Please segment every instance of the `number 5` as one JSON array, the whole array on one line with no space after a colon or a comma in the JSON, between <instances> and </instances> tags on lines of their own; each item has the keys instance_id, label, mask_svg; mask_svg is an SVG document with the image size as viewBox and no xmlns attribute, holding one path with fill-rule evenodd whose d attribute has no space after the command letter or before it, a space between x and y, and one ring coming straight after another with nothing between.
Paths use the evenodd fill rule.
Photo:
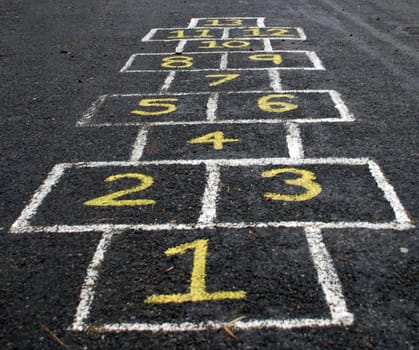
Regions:
<instances>
[{"instance_id":1,"label":"number 5","mask_svg":"<svg viewBox=\"0 0 419 350\"><path fill-rule=\"evenodd\" d=\"M131 111L131 114L146 116L153 116L172 113L177 109L176 105L172 103L166 103L169 102L176 102L179 100L176 98L156 98L152 99L150 98L146 98L139 101L138 105L142 107L160 107L164 109L151 111L143 110L135 110Z\"/></svg>"}]
</instances>

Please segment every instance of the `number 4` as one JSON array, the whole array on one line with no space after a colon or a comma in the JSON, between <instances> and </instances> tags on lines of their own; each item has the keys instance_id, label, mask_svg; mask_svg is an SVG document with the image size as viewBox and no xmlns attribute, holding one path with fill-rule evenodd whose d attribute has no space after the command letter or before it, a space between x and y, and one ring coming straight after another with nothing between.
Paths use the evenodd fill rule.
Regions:
<instances>
[{"instance_id":1,"label":"number 4","mask_svg":"<svg viewBox=\"0 0 419 350\"><path fill-rule=\"evenodd\" d=\"M222 150L223 148L223 144L225 143L240 142L240 139L229 139L224 137L224 133L221 131L216 131L196 138L194 138L188 141L189 144L191 144L212 143L215 150Z\"/></svg>"}]
</instances>

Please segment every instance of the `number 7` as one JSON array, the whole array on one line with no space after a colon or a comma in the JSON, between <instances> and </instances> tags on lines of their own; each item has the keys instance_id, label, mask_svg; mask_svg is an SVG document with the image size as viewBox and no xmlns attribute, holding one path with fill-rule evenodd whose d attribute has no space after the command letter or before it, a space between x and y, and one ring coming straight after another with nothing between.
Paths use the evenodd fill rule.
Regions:
<instances>
[{"instance_id":1,"label":"number 7","mask_svg":"<svg viewBox=\"0 0 419 350\"><path fill-rule=\"evenodd\" d=\"M217 86L227 82L235 79L239 77L241 75L239 74L209 74L204 77L209 78L222 78L210 83L209 82L209 86Z\"/></svg>"}]
</instances>

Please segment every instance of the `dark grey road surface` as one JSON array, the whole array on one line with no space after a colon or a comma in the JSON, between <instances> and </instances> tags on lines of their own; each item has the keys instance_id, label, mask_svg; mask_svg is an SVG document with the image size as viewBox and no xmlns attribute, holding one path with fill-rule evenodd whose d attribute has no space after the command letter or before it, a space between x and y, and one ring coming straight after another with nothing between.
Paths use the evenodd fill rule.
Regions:
<instances>
[{"instance_id":1,"label":"dark grey road surface","mask_svg":"<svg viewBox=\"0 0 419 350\"><path fill-rule=\"evenodd\" d=\"M173 1L19 1L3 0L0 11L1 112L0 205L0 349L8 349L342 349L419 349L419 232L415 227L419 214L418 187L419 41L419 3L415 0L388 1L311 0ZM271 27L302 27L308 40L272 40L273 50L307 50L315 52L327 70L280 70L282 90L338 90L355 121L300 124L305 158L368 158L378 165L409 215L410 225L397 229L376 226L394 220L394 210L365 165L312 164L307 166L258 164L220 168L217 221L232 223L235 227L180 229L198 221L207 179L205 164L174 164L173 161L290 157L284 124L209 124L145 126L148 133L142 160L171 160L167 165L103 164L99 166L68 166L29 222L41 231L14 233L10 229L55 165L62 163L129 161L140 127L129 124L137 101L158 93L167 76L166 72L118 73L133 53L174 53L178 42L140 41L151 28L185 28L192 17L266 17L265 24ZM330 303L319 285L320 268L313 263L311 248L302 227L255 227L252 222L370 222L376 227L322 228L321 233L349 312L354 315L354 323L284 329L257 326L250 330L236 329L233 324L216 330L100 332L100 325L127 322L134 324L178 324L214 321L226 323L243 316L243 321L321 319L330 318ZM176 99L175 93L237 91L263 91L270 88L267 70L242 71L239 79L214 87L207 86L204 72L179 72L164 97ZM167 224L155 231L117 227L104 259L96 267L95 296L82 332L71 329L83 288L92 286L84 280L102 236L96 225L152 225ZM150 295L186 294L198 255L205 258L207 292L230 291L241 297L181 303L146 303ZM228 120L270 119L257 106L259 95L219 94L219 115ZM310 96L285 97L290 104L298 97L302 108L284 115L288 119L336 117L329 99ZM323 190L308 201L274 201L261 196L268 191L298 197L308 187L286 183L302 176L290 169L301 168L314 174L308 186L319 183ZM154 204L127 207L87 205L82 203L124 189L132 189L123 200L150 199ZM191 122L206 114L206 101L202 95L186 96L174 116ZM75 126L85 112L102 94L138 94L105 102L92 121L109 125L100 127ZM227 141L216 151L211 143L191 143L194 138L222 130ZM284 66L310 66L306 57L283 53ZM258 67L258 62L236 54L228 63L236 67ZM135 69L160 69L159 62L148 56L148 61L133 63ZM155 181L147 185L145 178L108 179L120 174L146 174ZM286 174L277 175L278 182L262 174L275 168L287 168ZM195 61L211 69L216 61L208 54ZM184 53L196 51L202 43L193 41L186 44ZM252 41L248 53L263 49L260 41ZM143 120L168 122L165 115ZM64 225L81 229L60 232ZM169 247L183 251L170 254ZM181 244L195 242L191 249ZM328 269L325 279L333 277Z\"/></svg>"}]
</instances>

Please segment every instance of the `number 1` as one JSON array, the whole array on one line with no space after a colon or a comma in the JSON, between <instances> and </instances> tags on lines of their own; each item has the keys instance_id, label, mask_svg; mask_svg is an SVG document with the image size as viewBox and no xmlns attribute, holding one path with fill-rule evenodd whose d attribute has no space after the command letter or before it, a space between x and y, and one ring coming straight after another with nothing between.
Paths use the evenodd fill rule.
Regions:
<instances>
[{"instance_id":1,"label":"number 1","mask_svg":"<svg viewBox=\"0 0 419 350\"><path fill-rule=\"evenodd\" d=\"M182 244L178 246L167 249L164 253L168 256L185 254L184 253L189 250L194 250L193 266L190 283L190 289L189 293L166 294L154 295L147 297L145 301L146 304L160 303L182 303L187 302L210 301L229 299L242 299L246 297L246 291L224 291L212 292L210 293L206 291L206 260L208 245L208 239L199 239L192 242Z\"/></svg>"}]
</instances>

